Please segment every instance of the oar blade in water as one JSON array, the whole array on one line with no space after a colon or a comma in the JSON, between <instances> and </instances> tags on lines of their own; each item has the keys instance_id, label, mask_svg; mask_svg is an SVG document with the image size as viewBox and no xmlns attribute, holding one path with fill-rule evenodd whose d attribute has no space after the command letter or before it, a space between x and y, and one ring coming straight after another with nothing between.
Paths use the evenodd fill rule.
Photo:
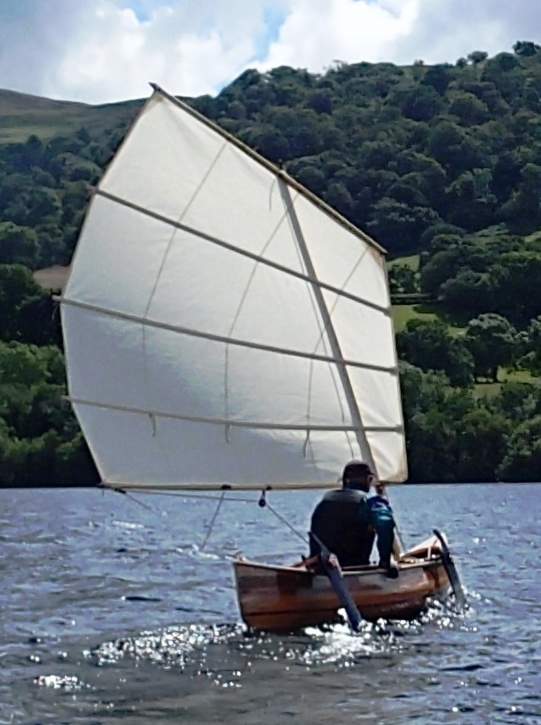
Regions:
<instances>
[{"instance_id":1,"label":"oar blade in water","mask_svg":"<svg viewBox=\"0 0 541 725\"><path fill-rule=\"evenodd\" d=\"M332 554L316 535L310 532L310 536L314 539L320 550L320 558L324 570L343 608L345 609L351 629L356 632L358 631L362 622L362 618L350 592L336 556Z\"/></svg>"},{"instance_id":2,"label":"oar blade in water","mask_svg":"<svg viewBox=\"0 0 541 725\"><path fill-rule=\"evenodd\" d=\"M443 564L448 576L454 595L457 606L462 612L467 606L467 602L466 598L455 563L445 540L443 536L439 530L435 529L433 531L440 543L441 547Z\"/></svg>"}]
</instances>

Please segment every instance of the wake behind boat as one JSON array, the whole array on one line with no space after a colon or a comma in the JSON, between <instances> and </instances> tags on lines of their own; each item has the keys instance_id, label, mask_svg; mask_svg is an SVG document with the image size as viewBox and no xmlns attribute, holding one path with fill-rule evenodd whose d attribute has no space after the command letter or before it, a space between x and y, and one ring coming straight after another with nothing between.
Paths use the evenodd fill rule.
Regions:
<instances>
[{"instance_id":1,"label":"wake behind boat","mask_svg":"<svg viewBox=\"0 0 541 725\"><path fill-rule=\"evenodd\" d=\"M179 100L156 87L95 190L73 259L70 276L61 303L70 399L105 487L121 491L188 492L244 490L331 488L345 460L366 460L381 481L398 484L407 478L406 449L390 298L383 249L293 179ZM271 629L276 623L296 626L333 619L341 602L327 576L298 567L282 568L237 561L235 567L241 614L248 624ZM398 580L381 582L382 572L372 568L343 576L364 618L415 616L431 596L449 587L441 541L435 539L405 553ZM260 609L273 597L275 613ZM279 623L275 612L285 612Z\"/></svg>"}]
</instances>

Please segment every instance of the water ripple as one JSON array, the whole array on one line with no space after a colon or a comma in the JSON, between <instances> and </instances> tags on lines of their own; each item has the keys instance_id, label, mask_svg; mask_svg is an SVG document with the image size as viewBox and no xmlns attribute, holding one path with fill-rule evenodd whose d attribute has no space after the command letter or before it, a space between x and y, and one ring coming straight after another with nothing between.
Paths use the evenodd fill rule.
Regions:
<instances>
[{"instance_id":1,"label":"water ripple","mask_svg":"<svg viewBox=\"0 0 541 725\"><path fill-rule=\"evenodd\" d=\"M393 502L400 515L402 535L411 538L427 535L427 523L447 531L471 606L463 614L435 602L416 622L366 624L357 636L344 625L309 629L289 636L249 633L239 621L230 560L240 549L257 559L298 560L303 547L256 503L228 509L205 544L204 529L214 511L213 504L189 500L174 508L168 500L147 511L122 497L95 491L1 491L0 540L3 544L0 637L0 723L99 725L191 722L272 725L287 721L301 724L370 722L385 723L541 723L541 649L538 637L538 560L540 544L537 513L541 508L541 486L484 486L474 488L428 486L393 489ZM316 494L273 494L273 505L299 529L304 531Z\"/></svg>"}]
</instances>

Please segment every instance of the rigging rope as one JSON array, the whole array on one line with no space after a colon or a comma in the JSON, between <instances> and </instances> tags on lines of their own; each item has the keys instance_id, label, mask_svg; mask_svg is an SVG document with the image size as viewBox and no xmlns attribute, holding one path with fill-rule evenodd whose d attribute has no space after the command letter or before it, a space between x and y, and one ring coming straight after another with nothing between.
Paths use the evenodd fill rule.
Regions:
<instances>
[{"instance_id":1,"label":"rigging rope","mask_svg":"<svg viewBox=\"0 0 541 725\"><path fill-rule=\"evenodd\" d=\"M220 496L205 494L192 494L184 492L170 492L158 491L154 492L142 490L137 492L156 495L173 496L188 498L205 499L218 501L215 511L209 524L207 530L204 540L201 546L201 551L205 548L210 538L223 503L226 501L230 502L251 503L255 502L254 498L226 497L227 491L222 491ZM298 530L281 514L267 501L265 488L260 495L258 502L259 507L266 508L283 524L296 536L308 545L308 537ZM145 504L125 490L119 489L110 489L116 492L124 494L133 502L154 513L158 513L155 509ZM401 554L405 550L398 524L395 517L395 535ZM379 492L388 498L386 487L380 483L379 486Z\"/></svg>"},{"instance_id":2,"label":"rigging rope","mask_svg":"<svg viewBox=\"0 0 541 725\"><path fill-rule=\"evenodd\" d=\"M258 504L261 508L266 507L284 524L298 537L306 544L308 543L308 537L302 534L296 529L280 514L267 502L266 497L266 492L267 491L263 490L260 498Z\"/></svg>"},{"instance_id":3,"label":"rigging rope","mask_svg":"<svg viewBox=\"0 0 541 725\"><path fill-rule=\"evenodd\" d=\"M210 537L219 512L224 499L225 492L223 492L218 502L216 509L208 527L206 536L200 550L204 549Z\"/></svg>"},{"instance_id":4,"label":"rigging rope","mask_svg":"<svg viewBox=\"0 0 541 725\"><path fill-rule=\"evenodd\" d=\"M220 496L204 494L191 494L183 492L170 492L158 491L154 492L143 490L136 492L156 495L175 496L189 498L196 498L214 500L219 500L212 518L209 524L205 538L200 550L203 550L208 542L217 519L219 512L224 501L233 502L254 503L254 498L234 498L226 497L226 491L222 491ZM262 508L268 508L270 512L284 524L293 534L299 538L306 544L308 544L308 537L295 528L289 521L272 506L266 501L266 491L263 490L258 501L258 505ZM154 513L158 513L155 509L145 504L125 490L118 488L111 488L110 490L125 495L133 502Z\"/></svg>"}]
</instances>

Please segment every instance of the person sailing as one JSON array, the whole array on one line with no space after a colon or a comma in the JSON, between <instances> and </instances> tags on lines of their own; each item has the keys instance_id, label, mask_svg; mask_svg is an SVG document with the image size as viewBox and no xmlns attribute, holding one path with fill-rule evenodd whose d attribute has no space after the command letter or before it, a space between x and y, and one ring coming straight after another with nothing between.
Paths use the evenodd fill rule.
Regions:
<instances>
[{"instance_id":1,"label":"person sailing","mask_svg":"<svg viewBox=\"0 0 541 725\"><path fill-rule=\"evenodd\" d=\"M375 493L367 498L366 503L368 507L371 523L377 535L376 543L379 555L379 566L386 569L388 575L394 577L398 575L398 570L391 562L391 555L393 555L397 561L401 556L396 536L396 525L392 508L385 493L385 489L382 483L378 481L374 485Z\"/></svg>"},{"instance_id":2,"label":"person sailing","mask_svg":"<svg viewBox=\"0 0 541 725\"><path fill-rule=\"evenodd\" d=\"M334 554L342 567L364 566L370 564L370 556L376 535L381 567L385 568L389 576L395 577L398 573L398 568L391 566L395 525L393 513L388 501L382 496L382 489L373 497L368 496L371 484L375 482L375 477L369 465L362 461L351 461L345 466L342 476L342 489L334 489L326 493L314 509L311 519L311 533L316 535L310 537L310 557L317 556L319 552L318 540L322 542L327 549Z\"/></svg>"}]
</instances>

